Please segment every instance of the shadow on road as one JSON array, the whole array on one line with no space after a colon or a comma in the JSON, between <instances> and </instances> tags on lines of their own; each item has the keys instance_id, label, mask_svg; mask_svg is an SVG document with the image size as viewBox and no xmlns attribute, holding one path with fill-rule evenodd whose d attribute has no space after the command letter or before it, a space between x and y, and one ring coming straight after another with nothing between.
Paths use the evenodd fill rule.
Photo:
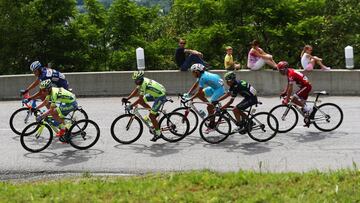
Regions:
<instances>
[{"instance_id":1,"label":"shadow on road","mask_svg":"<svg viewBox=\"0 0 360 203\"><path fill-rule=\"evenodd\" d=\"M346 132L333 131L331 132L325 132L317 131L319 132L314 132L296 133L292 132L286 133L286 136L288 136L294 139L298 142L303 143L320 141L321 140L331 138L331 139L338 138L348 135L348 133Z\"/></svg>"},{"instance_id":2,"label":"shadow on road","mask_svg":"<svg viewBox=\"0 0 360 203\"><path fill-rule=\"evenodd\" d=\"M150 146L143 144L138 144L136 143L128 145L119 144L115 146L115 148L123 150L123 149L136 151L134 152L137 153L144 155L145 154L152 156L150 157L159 157L166 156L177 153L181 150L185 149L186 147L190 147L185 143L180 143L182 142L174 143L169 143L165 142L167 143L157 143L149 145Z\"/></svg>"},{"instance_id":3,"label":"shadow on road","mask_svg":"<svg viewBox=\"0 0 360 203\"><path fill-rule=\"evenodd\" d=\"M57 167L58 166L66 166L80 163L88 161L91 158L96 155L102 154L105 152L104 151L96 149L89 149L87 150L66 150L61 153L48 152L30 153L25 154L24 157L33 159L42 160L46 163L55 163Z\"/></svg>"}]
</instances>

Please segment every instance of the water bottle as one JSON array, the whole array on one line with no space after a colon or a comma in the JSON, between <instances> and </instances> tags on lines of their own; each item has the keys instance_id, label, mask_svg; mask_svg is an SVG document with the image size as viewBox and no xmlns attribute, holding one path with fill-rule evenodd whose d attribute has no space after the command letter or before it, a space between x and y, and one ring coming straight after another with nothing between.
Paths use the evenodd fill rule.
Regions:
<instances>
[{"instance_id":1,"label":"water bottle","mask_svg":"<svg viewBox=\"0 0 360 203\"><path fill-rule=\"evenodd\" d=\"M144 121L150 126L152 126L152 124L150 119L147 115L145 116L144 117Z\"/></svg>"},{"instance_id":2,"label":"water bottle","mask_svg":"<svg viewBox=\"0 0 360 203\"><path fill-rule=\"evenodd\" d=\"M199 112L199 114L201 118L205 118L206 114L206 112L200 109Z\"/></svg>"}]
</instances>

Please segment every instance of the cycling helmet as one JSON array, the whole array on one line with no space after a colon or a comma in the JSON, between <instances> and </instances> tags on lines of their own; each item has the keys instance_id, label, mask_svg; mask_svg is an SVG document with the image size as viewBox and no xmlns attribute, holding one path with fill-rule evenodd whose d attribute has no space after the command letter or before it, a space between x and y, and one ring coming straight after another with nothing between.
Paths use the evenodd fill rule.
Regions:
<instances>
[{"instance_id":1,"label":"cycling helmet","mask_svg":"<svg viewBox=\"0 0 360 203\"><path fill-rule=\"evenodd\" d=\"M52 83L50 79L46 79L48 80L41 81L40 85L40 89L50 89L48 88L52 87Z\"/></svg>"},{"instance_id":2,"label":"cycling helmet","mask_svg":"<svg viewBox=\"0 0 360 203\"><path fill-rule=\"evenodd\" d=\"M288 62L284 61L280 61L277 65L278 70L284 70L288 68L289 68L289 66Z\"/></svg>"},{"instance_id":3,"label":"cycling helmet","mask_svg":"<svg viewBox=\"0 0 360 203\"><path fill-rule=\"evenodd\" d=\"M235 80L236 78L236 74L232 71L228 72L224 74L224 79L227 80Z\"/></svg>"},{"instance_id":4,"label":"cycling helmet","mask_svg":"<svg viewBox=\"0 0 360 203\"><path fill-rule=\"evenodd\" d=\"M195 63L197 64L193 64L191 67L191 70L192 72L197 71L203 72L205 68L204 65L203 65L199 63Z\"/></svg>"},{"instance_id":5,"label":"cycling helmet","mask_svg":"<svg viewBox=\"0 0 360 203\"><path fill-rule=\"evenodd\" d=\"M136 71L138 72L134 72L132 76L133 81L134 80L143 79L144 75L144 71Z\"/></svg>"},{"instance_id":6,"label":"cycling helmet","mask_svg":"<svg viewBox=\"0 0 360 203\"><path fill-rule=\"evenodd\" d=\"M41 64L39 61L34 61L30 66L30 70L33 72L43 66Z\"/></svg>"}]
</instances>

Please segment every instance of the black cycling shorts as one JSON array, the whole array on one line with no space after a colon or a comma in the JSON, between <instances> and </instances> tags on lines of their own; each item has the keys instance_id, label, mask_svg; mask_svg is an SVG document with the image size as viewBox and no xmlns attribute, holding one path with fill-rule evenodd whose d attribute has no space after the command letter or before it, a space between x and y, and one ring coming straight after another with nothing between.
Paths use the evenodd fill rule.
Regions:
<instances>
[{"instance_id":1,"label":"black cycling shorts","mask_svg":"<svg viewBox=\"0 0 360 203\"><path fill-rule=\"evenodd\" d=\"M248 97L250 98L245 98L238 104L236 106L239 110L243 111L250 107L251 106L257 104L258 100L257 102L257 97Z\"/></svg>"}]
</instances>

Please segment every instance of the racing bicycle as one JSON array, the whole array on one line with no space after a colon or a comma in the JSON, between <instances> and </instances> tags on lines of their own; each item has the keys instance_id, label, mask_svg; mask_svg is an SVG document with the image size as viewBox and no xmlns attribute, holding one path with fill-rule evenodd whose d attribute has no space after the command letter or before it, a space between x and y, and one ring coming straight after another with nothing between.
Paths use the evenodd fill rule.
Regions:
<instances>
[{"instance_id":1,"label":"racing bicycle","mask_svg":"<svg viewBox=\"0 0 360 203\"><path fill-rule=\"evenodd\" d=\"M150 109L142 108L138 108L136 105L133 109L129 108L131 103L128 101L122 104L125 106L125 114L119 116L112 122L111 127L111 134L114 139L118 142L124 144L130 144L138 140L141 136L143 132L144 124L149 130L151 134L156 133L150 121L141 115L141 111L146 111L147 114ZM174 112L167 113L163 108L165 103L168 102L174 102L170 99L166 98L166 101L160 108L159 112L162 116L158 115L160 129L162 133L162 137L161 138L169 142L176 142L181 140L187 136L188 134L190 124L188 120L185 116L180 113Z\"/></svg>"},{"instance_id":2,"label":"racing bicycle","mask_svg":"<svg viewBox=\"0 0 360 203\"><path fill-rule=\"evenodd\" d=\"M316 99L313 101L307 101L306 103L313 103L313 108L312 112L308 115L302 111L302 109L291 101L286 105L282 104L274 107L270 112L278 119L279 123L279 132L282 133L288 132L294 128L297 124L299 119L299 114L304 117L305 126L309 127L312 124L321 131L331 131L337 129L341 124L343 120L343 112L341 108L337 105L333 103L325 103L317 105L322 102L318 99L322 95L330 95L325 91L315 91Z\"/></svg>"},{"instance_id":3,"label":"racing bicycle","mask_svg":"<svg viewBox=\"0 0 360 203\"><path fill-rule=\"evenodd\" d=\"M221 111L218 105L216 108L216 113L207 117L201 122L200 127L200 134L203 140L207 142L212 144L216 144L222 142L227 139L231 135L237 133L243 134L247 133L251 139L260 142L265 142L270 140L275 137L278 131L279 124L275 116L268 112L261 112L255 113L257 105L261 105L263 103L259 102L252 106L247 110L243 111L247 116L243 119L242 128L240 131L236 131L232 130L232 124L230 123L236 124L236 119L232 115L231 110L233 107L222 110Z\"/></svg>"},{"instance_id":4,"label":"racing bicycle","mask_svg":"<svg viewBox=\"0 0 360 203\"><path fill-rule=\"evenodd\" d=\"M69 127L65 134L58 139L64 143L68 143L72 146L77 149L84 150L89 148L96 144L100 136L100 129L98 125L93 121L88 119L75 120L74 118L64 117L65 126ZM51 116L47 116L38 122L34 122L25 127L20 136L20 141L23 148L30 152L39 152L47 148L51 143L53 139L53 134L59 131L59 128L54 125L54 121ZM36 117L39 113L35 113Z\"/></svg>"}]
</instances>

